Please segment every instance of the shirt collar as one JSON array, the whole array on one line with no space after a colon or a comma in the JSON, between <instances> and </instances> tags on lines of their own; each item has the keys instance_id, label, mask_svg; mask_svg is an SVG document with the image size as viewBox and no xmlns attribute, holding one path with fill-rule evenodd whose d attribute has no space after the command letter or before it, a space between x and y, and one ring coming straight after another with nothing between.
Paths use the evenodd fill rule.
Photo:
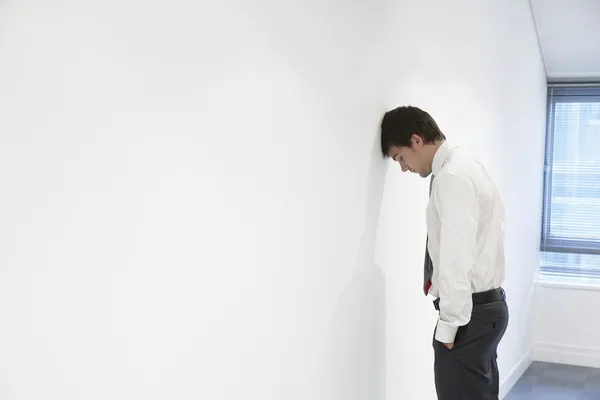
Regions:
<instances>
[{"instance_id":1,"label":"shirt collar","mask_svg":"<svg viewBox=\"0 0 600 400\"><path fill-rule=\"evenodd\" d=\"M446 140L437 150L434 156L432 164L432 173L434 176L438 174L442 168L449 157L452 151L457 147Z\"/></svg>"}]
</instances>

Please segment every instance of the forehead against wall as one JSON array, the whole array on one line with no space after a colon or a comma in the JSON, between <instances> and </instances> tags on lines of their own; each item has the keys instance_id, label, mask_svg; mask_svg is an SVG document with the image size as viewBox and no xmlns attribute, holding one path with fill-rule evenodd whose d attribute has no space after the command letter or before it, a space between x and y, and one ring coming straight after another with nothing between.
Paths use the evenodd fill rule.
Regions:
<instances>
[{"instance_id":1,"label":"forehead against wall","mask_svg":"<svg viewBox=\"0 0 600 400\"><path fill-rule=\"evenodd\" d=\"M433 398L430 343L435 315L420 290L427 181L399 174L399 167L382 160L378 147L379 122L385 110L408 102L429 110L449 136L481 155L505 192L510 187L532 193L521 212L514 197L506 199L513 218L534 219L533 172L501 164L510 150L524 157L532 155L487 130L514 135L538 128L538 70L523 3L515 1L492 4L464 0L449 5L431 1L361 1L349 4L333 1L296 1L144 2L128 0L87 3L66 0L50 3L34 0L27 2L4 2L0 8L0 179L3 183L0 232L6 250L0 254L0 315L7 328L0 330L0 397L8 399L188 399L368 399L399 398ZM527 230L520 246L513 235L511 258L524 263L532 257ZM504 372L519 358L506 350L501 356ZM526 296L510 275L514 296ZM512 333L517 351L522 348L518 329Z\"/></svg>"}]
</instances>

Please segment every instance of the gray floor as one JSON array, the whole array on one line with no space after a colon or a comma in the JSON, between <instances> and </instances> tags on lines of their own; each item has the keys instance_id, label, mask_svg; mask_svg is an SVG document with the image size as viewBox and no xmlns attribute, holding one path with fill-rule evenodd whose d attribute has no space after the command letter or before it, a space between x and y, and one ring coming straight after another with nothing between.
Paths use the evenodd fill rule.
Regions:
<instances>
[{"instance_id":1,"label":"gray floor","mask_svg":"<svg viewBox=\"0 0 600 400\"><path fill-rule=\"evenodd\" d=\"M557 364L551 364L538 362L534 362L505 398L507 400L600 400L600 369L594 369L590 368Z\"/></svg>"}]
</instances>

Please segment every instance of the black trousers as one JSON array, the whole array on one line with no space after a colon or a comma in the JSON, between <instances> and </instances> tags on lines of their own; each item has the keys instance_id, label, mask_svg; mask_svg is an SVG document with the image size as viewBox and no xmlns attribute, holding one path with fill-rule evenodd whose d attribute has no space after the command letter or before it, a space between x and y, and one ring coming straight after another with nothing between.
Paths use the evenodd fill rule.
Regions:
<instances>
[{"instance_id":1,"label":"black trousers","mask_svg":"<svg viewBox=\"0 0 600 400\"><path fill-rule=\"evenodd\" d=\"M433 344L435 357L434 368L435 382L438 400L499 400L499 381L497 361L497 348L506 330L509 318L506 300L504 299L482 304L474 304L471 319L467 325L458 328L453 349L449 350L443 343L437 341L434 334Z\"/></svg>"}]
</instances>

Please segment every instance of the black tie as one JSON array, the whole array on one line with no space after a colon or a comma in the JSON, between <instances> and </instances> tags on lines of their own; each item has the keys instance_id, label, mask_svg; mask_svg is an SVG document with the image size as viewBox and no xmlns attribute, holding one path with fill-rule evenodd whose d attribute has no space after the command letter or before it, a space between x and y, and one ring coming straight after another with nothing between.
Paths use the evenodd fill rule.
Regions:
<instances>
[{"instance_id":1,"label":"black tie","mask_svg":"<svg viewBox=\"0 0 600 400\"><path fill-rule=\"evenodd\" d=\"M423 283L424 294L427 295L431 284L431 280L433 273L433 264L429 254L428 247L428 236L427 236L425 252L424 271L424 285ZM429 190L429 194L431 197L431 191L434 177L433 174L430 180Z\"/></svg>"}]
</instances>

